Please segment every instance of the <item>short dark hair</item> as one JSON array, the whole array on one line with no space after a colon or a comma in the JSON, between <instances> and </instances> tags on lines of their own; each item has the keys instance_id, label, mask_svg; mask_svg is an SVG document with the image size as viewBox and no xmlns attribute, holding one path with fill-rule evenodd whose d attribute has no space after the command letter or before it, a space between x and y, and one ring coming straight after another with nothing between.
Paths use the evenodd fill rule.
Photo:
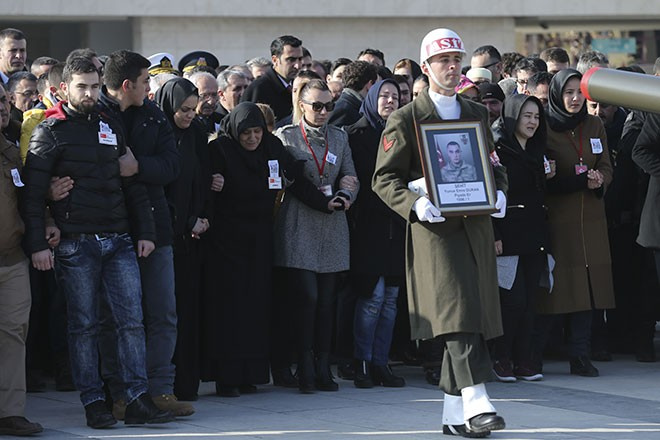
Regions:
<instances>
[{"instance_id":1,"label":"short dark hair","mask_svg":"<svg viewBox=\"0 0 660 440\"><path fill-rule=\"evenodd\" d=\"M454 145L458 146L459 150L461 149L460 144L458 142L454 141L451 141L446 144L446 148L448 149L450 145Z\"/></svg>"},{"instance_id":2,"label":"short dark hair","mask_svg":"<svg viewBox=\"0 0 660 440\"><path fill-rule=\"evenodd\" d=\"M63 73L64 68L66 64L62 62L56 64L52 67L48 73L48 81L50 85L59 89L62 81Z\"/></svg>"},{"instance_id":3,"label":"short dark hair","mask_svg":"<svg viewBox=\"0 0 660 440\"><path fill-rule=\"evenodd\" d=\"M527 81L527 90L533 94L536 90L537 86L540 84L545 84L549 85L552 79L553 75L547 72L540 71L531 76Z\"/></svg>"},{"instance_id":4,"label":"short dark hair","mask_svg":"<svg viewBox=\"0 0 660 440\"><path fill-rule=\"evenodd\" d=\"M525 57L521 54L516 52L509 52L502 54L502 68L503 72L510 76L513 76L514 69L519 60L523 59Z\"/></svg>"},{"instance_id":5,"label":"short dark hair","mask_svg":"<svg viewBox=\"0 0 660 440\"><path fill-rule=\"evenodd\" d=\"M21 30L14 28L6 28L0 31L0 43L4 42L5 39L22 40L27 40L26 36Z\"/></svg>"},{"instance_id":6,"label":"short dark hair","mask_svg":"<svg viewBox=\"0 0 660 440\"><path fill-rule=\"evenodd\" d=\"M353 90L358 91L362 89L369 81L376 82L378 73L378 70L376 66L365 61L353 61L347 65L342 77L344 84L344 86Z\"/></svg>"},{"instance_id":7,"label":"short dark hair","mask_svg":"<svg viewBox=\"0 0 660 440\"><path fill-rule=\"evenodd\" d=\"M545 49L540 53L539 57L546 62L550 61L558 63L570 63L569 53L564 49L560 47L551 47Z\"/></svg>"},{"instance_id":8,"label":"short dark hair","mask_svg":"<svg viewBox=\"0 0 660 440\"><path fill-rule=\"evenodd\" d=\"M51 66L56 64L59 62L57 59L47 56L37 57L32 63L31 66L44 66L42 65Z\"/></svg>"},{"instance_id":9,"label":"short dark hair","mask_svg":"<svg viewBox=\"0 0 660 440\"><path fill-rule=\"evenodd\" d=\"M10 93L15 92L16 88L21 81L26 80L30 81L37 82L37 77L31 73L26 71L21 71L13 73L11 76L10 74L7 84L7 88Z\"/></svg>"},{"instance_id":10,"label":"short dark hair","mask_svg":"<svg viewBox=\"0 0 660 440\"><path fill-rule=\"evenodd\" d=\"M151 64L148 59L138 53L126 50L118 50L109 55L104 67L104 81L107 87L111 90L119 90L125 80L136 82L142 71L149 68Z\"/></svg>"},{"instance_id":11,"label":"short dark hair","mask_svg":"<svg viewBox=\"0 0 660 440\"><path fill-rule=\"evenodd\" d=\"M68 60L63 70L62 77L63 82L70 83L74 74L95 73L99 74L99 73L96 67L90 59L86 57L78 56L80 57L74 57Z\"/></svg>"},{"instance_id":12,"label":"short dark hair","mask_svg":"<svg viewBox=\"0 0 660 440\"><path fill-rule=\"evenodd\" d=\"M351 59L345 58L338 58L333 62L329 73L331 74L339 67L347 65L353 62Z\"/></svg>"},{"instance_id":13,"label":"short dark hair","mask_svg":"<svg viewBox=\"0 0 660 440\"><path fill-rule=\"evenodd\" d=\"M498 62L502 60L502 56L498 50L494 46L490 45L484 45L477 48L473 51L472 56L477 56L486 54L492 59L496 59Z\"/></svg>"},{"instance_id":14,"label":"short dark hair","mask_svg":"<svg viewBox=\"0 0 660 440\"><path fill-rule=\"evenodd\" d=\"M77 48L79 49L75 49L68 54L65 62L68 63L70 59L81 57L87 58L89 59L98 58L97 54L93 49L89 48Z\"/></svg>"},{"instance_id":15,"label":"short dark hair","mask_svg":"<svg viewBox=\"0 0 660 440\"><path fill-rule=\"evenodd\" d=\"M533 58L528 57L522 59L517 62L513 71L515 74L519 71L526 71L536 73L543 70L539 68L539 64L534 60L538 60ZM547 66L546 69L547 71Z\"/></svg>"},{"instance_id":16,"label":"short dark hair","mask_svg":"<svg viewBox=\"0 0 660 440\"><path fill-rule=\"evenodd\" d=\"M311 53L307 48L303 47L303 57L310 57L310 58L312 57Z\"/></svg>"},{"instance_id":17,"label":"short dark hair","mask_svg":"<svg viewBox=\"0 0 660 440\"><path fill-rule=\"evenodd\" d=\"M359 53L357 58L359 59L361 56L366 55L371 55L376 57L380 59L382 63L383 67L386 64L385 61L384 53L378 49L366 48Z\"/></svg>"},{"instance_id":18,"label":"short dark hair","mask_svg":"<svg viewBox=\"0 0 660 440\"><path fill-rule=\"evenodd\" d=\"M270 48L271 56L275 56L279 58L282 54L284 50L284 46L290 46L296 48L302 46L302 41L296 37L289 35L284 35L279 37L272 41Z\"/></svg>"},{"instance_id":19,"label":"short dark hair","mask_svg":"<svg viewBox=\"0 0 660 440\"><path fill-rule=\"evenodd\" d=\"M390 79L394 76L391 70L385 66L377 66L377 75L382 79Z\"/></svg>"}]
</instances>

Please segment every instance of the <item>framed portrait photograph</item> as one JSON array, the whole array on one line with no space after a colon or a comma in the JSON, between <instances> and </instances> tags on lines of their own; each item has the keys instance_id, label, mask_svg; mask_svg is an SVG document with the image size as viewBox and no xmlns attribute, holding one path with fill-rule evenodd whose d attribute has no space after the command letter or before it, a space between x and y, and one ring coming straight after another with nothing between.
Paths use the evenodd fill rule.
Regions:
<instances>
[{"instance_id":1,"label":"framed portrait photograph","mask_svg":"<svg viewBox=\"0 0 660 440\"><path fill-rule=\"evenodd\" d=\"M459 120L457 121L430 121L418 123L418 142L428 194L434 205L439 208L444 216L486 214L495 212L496 190L484 129L479 120Z\"/></svg>"}]
</instances>

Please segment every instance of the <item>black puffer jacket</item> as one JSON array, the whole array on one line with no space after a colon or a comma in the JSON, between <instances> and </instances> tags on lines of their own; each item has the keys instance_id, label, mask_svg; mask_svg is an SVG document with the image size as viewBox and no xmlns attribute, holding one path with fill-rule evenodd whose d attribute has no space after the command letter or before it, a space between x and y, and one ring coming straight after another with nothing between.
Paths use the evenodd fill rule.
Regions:
<instances>
[{"instance_id":1,"label":"black puffer jacket","mask_svg":"<svg viewBox=\"0 0 660 440\"><path fill-rule=\"evenodd\" d=\"M125 144L115 125L110 120L95 112L88 115L79 114L60 104L47 114L48 118L36 127L32 135L24 171L25 184L24 219L26 226L25 246L28 254L49 248L45 238L45 202L52 176L70 176L74 181L73 188L65 199L50 203L50 211L57 225L64 234L116 232L132 232L135 239L155 241L155 227L146 190L135 178L124 178L120 176L118 157L125 152ZM107 125L117 137L117 145L100 144L101 122Z\"/></svg>"},{"instance_id":2,"label":"black puffer jacket","mask_svg":"<svg viewBox=\"0 0 660 440\"><path fill-rule=\"evenodd\" d=\"M171 216L165 195L164 186L175 180L180 172L180 159L172 129L163 112L152 102L145 99L144 104L138 107L133 106L121 112L118 104L107 95L107 91L104 85L99 102L102 113L106 114L118 124L127 144L131 149L139 164L138 181L146 186L153 212L157 235L156 246L172 245L173 235Z\"/></svg>"}]
</instances>

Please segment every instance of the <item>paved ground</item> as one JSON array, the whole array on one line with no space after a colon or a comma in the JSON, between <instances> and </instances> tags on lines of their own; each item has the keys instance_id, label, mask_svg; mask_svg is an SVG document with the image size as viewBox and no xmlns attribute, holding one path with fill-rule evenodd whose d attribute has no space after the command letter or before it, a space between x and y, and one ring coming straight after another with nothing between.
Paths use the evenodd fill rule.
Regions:
<instances>
[{"instance_id":1,"label":"paved ground","mask_svg":"<svg viewBox=\"0 0 660 440\"><path fill-rule=\"evenodd\" d=\"M216 398L212 384L202 384L196 414L169 424L144 427L124 427L121 423L108 430L92 430L85 426L84 413L76 393L47 392L29 395L27 414L29 418L44 424L45 432L38 437L52 439L92 438L97 439L276 439L450 439L441 433L442 392L426 383L419 367L395 366L395 372L406 377L409 386L401 389L386 389L381 387L365 390L354 388L352 382L339 380L340 391L302 395L297 392L268 385L261 387L259 393L235 398ZM615 362L595 363L602 373L600 378L582 378L568 375L568 362L553 361L545 364L545 381L535 383L489 384L489 393L501 415L506 419L508 429L491 434L492 439L628 440L660 439L660 363L644 364L635 362L631 356L618 355Z\"/></svg>"}]
</instances>

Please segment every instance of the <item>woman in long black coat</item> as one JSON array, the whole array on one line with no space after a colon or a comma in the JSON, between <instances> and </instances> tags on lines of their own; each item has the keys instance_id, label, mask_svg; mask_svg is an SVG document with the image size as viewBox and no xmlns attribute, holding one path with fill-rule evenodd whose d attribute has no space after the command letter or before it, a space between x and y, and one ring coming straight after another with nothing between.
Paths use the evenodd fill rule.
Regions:
<instances>
[{"instance_id":1,"label":"woman in long black coat","mask_svg":"<svg viewBox=\"0 0 660 440\"><path fill-rule=\"evenodd\" d=\"M509 184L507 195L507 212L505 218L493 219L496 252L500 266L507 266L514 276L512 284L500 285L500 299L504 334L493 343L494 371L499 380L505 382L515 382L517 378L525 380L539 380L543 377L536 364L532 362L532 337L535 313L534 300L547 258L549 235L544 204L546 174L544 167L544 155L547 139L547 132L542 104L537 98L525 95L513 95L504 102L502 116L497 122L495 130L496 138L496 151L502 163L506 167Z\"/></svg>"},{"instance_id":2,"label":"woman in long black coat","mask_svg":"<svg viewBox=\"0 0 660 440\"><path fill-rule=\"evenodd\" d=\"M397 311L397 300L399 289L404 285L405 221L393 211L371 190L370 185L364 185L363 191L349 212L351 261L351 285L357 295L354 324L356 371L354 385L360 388L370 388L375 384L393 387L405 386L405 379L393 375L388 365L388 358ZM358 179L362 182L370 182L373 175L382 132L387 118L399 105L399 86L395 81L387 79L376 83L370 90L360 109L362 116L356 123L346 128Z\"/></svg>"},{"instance_id":3,"label":"woman in long black coat","mask_svg":"<svg viewBox=\"0 0 660 440\"><path fill-rule=\"evenodd\" d=\"M246 102L238 105L223 121L222 134L210 144L211 172L225 177L222 191L214 193L212 224L208 238L205 283L205 302L204 335L206 339L203 379L216 381L216 392L221 396L234 397L257 390L255 384L269 383L269 335L271 300L271 279L273 259L273 209L278 191L284 187L318 210L327 211L329 199L301 176L302 164L295 161L285 150L278 138L268 132L262 113L256 104Z\"/></svg>"},{"instance_id":4,"label":"woman in long black coat","mask_svg":"<svg viewBox=\"0 0 660 440\"><path fill-rule=\"evenodd\" d=\"M156 93L155 100L170 122L174 132L180 159L181 170L179 176L165 188L167 199L172 211L174 238L173 242L177 317L177 341L174 359L176 370L174 389L175 395L181 400L196 400L200 377L199 323L200 291L202 253L199 238L208 228L207 205L209 201L211 180L208 168L207 138L203 128L194 118L198 99L197 89L190 81L180 78L174 78L163 85Z\"/></svg>"}]
</instances>

